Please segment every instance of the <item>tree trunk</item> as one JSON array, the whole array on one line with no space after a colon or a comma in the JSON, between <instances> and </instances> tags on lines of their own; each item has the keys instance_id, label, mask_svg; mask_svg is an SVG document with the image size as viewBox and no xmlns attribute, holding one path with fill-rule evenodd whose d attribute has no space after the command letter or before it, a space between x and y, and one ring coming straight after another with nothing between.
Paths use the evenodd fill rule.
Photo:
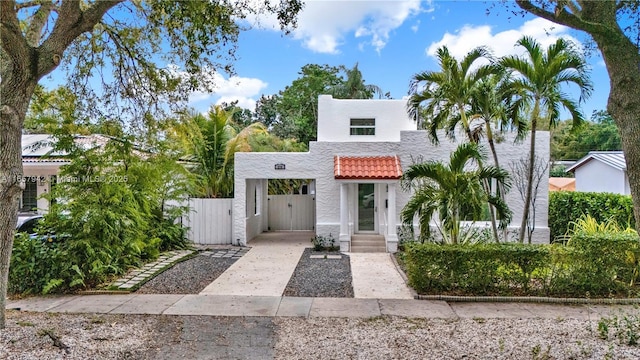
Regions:
<instances>
[{"instance_id":1,"label":"tree trunk","mask_svg":"<svg viewBox=\"0 0 640 360\"><path fill-rule=\"evenodd\" d=\"M9 267L18 213L19 201L22 191L21 183L23 174L22 159L22 146L21 142L22 128L29 102L24 99L30 99L35 88L36 82L33 78L27 75L27 71L19 71L22 69L12 69L14 70L8 78L3 78L0 90L1 103L0 108L0 329L5 328L5 319L6 297L8 286Z\"/></svg>"},{"instance_id":2,"label":"tree trunk","mask_svg":"<svg viewBox=\"0 0 640 360\"><path fill-rule=\"evenodd\" d=\"M533 176L535 164L535 150L536 134L537 120L539 112L539 100L536 98L532 115L531 124L531 133L529 159L527 178L527 186L525 196L525 200L523 206L523 210L521 224L519 231L518 241L523 244L526 232L530 210L532 196L533 182Z\"/></svg>"},{"instance_id":3,"label":"tree trunk","mask_svg":"<svg viewBox=\"0 0 640 360\"><path fill-rule=\"evenodd\" d=\"M608 101L607 110L614 120L619 129L627 166L627 172L633 203L636 228L640 233L640 84L640 55L636 46L623 34L610 33L605 36L593 36L603 56L609 74L611 89Z\"/></svg>"},{"instance_id":4,"label":"tree trunk","mask_svg":"<svg viewBox=\"0 0 640 360\"><path fill-rule=\"evenodd\" d=\"M487 139L494 162L495 168L500 168L499 161L494 141L490 123L485 120L487 136ZM501 185L497 183L496 186L496 192L500 199L505 200L505 193L504 189ZM506 227L502 230L503 234L503 241L506 242L508 241L508 231ZM498 237L495 221L492 223L496 241L499 242L499 235ZM490 208L492 212L492 218L497 220L494 214L496 209L490 204Z\"/></svg>"}]
</instances>

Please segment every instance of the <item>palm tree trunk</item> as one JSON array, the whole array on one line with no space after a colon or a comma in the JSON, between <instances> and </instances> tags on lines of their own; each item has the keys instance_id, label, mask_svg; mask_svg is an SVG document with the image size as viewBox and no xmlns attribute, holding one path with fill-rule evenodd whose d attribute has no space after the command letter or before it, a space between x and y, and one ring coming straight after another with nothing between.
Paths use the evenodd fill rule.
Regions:
<instances>
[{"instance_id":1,"label":"palm tree trunk","mask_svg":"<svg viewBox=\"0 0 640 360\"><path fill-rule=\"evenodd\" d=\"M485 121L486 127L487 139L492 155L494 162L495 168L500 168L499 162L491 128L490 123ZM496 184L496 190L498 195L501 200L505 201L505 193L504 189L500 184ZM494 235L497 243L499 242L499 238L497 234L496 224L493 222ZM495 219L495 207L489 204L491 212L492 219ZM507 227L503 231L503 241L507 242Z\"/></svg>"},{"instance_id":2,"label":"palm tree trunk","mask_svg":"<svg viewBox=\"0 0 640 360\"><path fill-rule=\"evenodd\" d=\"M461 120L466 133L470 142L477 143L477 141L473 137L471 133L469 124L468 120L464 111L464 104L459 103L458 107L460 110ZM495 214L495 210L491 204L487 202L490 212L491 222L493 235L496 242L499 242L499 236L497 230L496 219ZM486 181L482 181L484 190L488 195L490 192L490 185ZM478 162L478 166L481 171L483 167L482 162Z\"/></svg>"},{"instance_id":3,"label":"palm tree trunk","mask_svg":"<svg viewBox=\"0 0 640 360\"><path fill-rule=\"evenodd\" d=\"M520 243L524 243L524 239L526 232L530 210L531 199L532 197L533 179L535 156L536 129L539 112L539 100L536 98L532 115L531 124L531 132L529 160L527 178L527 184L522 217L518 240Z\"/></svg>"}]
</instances>

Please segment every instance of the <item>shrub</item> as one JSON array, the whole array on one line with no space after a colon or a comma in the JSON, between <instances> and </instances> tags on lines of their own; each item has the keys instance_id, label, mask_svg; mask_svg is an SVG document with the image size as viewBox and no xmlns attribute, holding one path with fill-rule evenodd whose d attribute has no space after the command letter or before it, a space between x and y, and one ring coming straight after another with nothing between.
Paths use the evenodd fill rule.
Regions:
<instances>
[{"instance_id":1,"label":"shrub","mask_svg":"<svg viewBox=\"0 0 640 360\"><path fill-rule=\"evenodd\" d=\"M636 233L611 233L589 234L577 232L567 245L487 244L463 245L407 244L404 258L406 271L411 285L420 293L480 295L528 295L600 297L636 294L634 286L640 271L640 239Z\"/></svg>"},{"instance_id":2,"label":"shrub","mask_svg":"<svg viewBox=\"0 0 640 360\"><path fill-rule=\"evenodd\" d=\"M571 222L575 222L583 215L590 215L599 222L603 222L612 219L621 226L626 227L626 226L635 227L635 221L633 215L633 204L630 196L607 193L577 192L560 192L549 192L549 226L552 240L562 237L567 233Z\"/></svg>"},{"instance_id":3,"label":"shrub","mask_svg":"<svg viewBox=\"0 0 640 360\"><path fill-rule=\"evenodd\" d=\"M311 242L315 251L321 251L325 250L332 251L336 251L340 249L335 245L336 239L330 234L327 236L317 235L311 238Z\"/></svg>"},{"instance_id":4,"label":"shrub","mask_svg":"<svg viewBox=\"0 0 640 360\"><path fill-rule=\"evenodd\" d=\"M550 254L547 247L518 244L493 244L457 245L415 244L407 245L406 258L407 275L412 286L420 293L438 293L442 291L449 291L455 293L483 295L520 293L530 289L532 275L535 270L544 267L549 261Z\"/></svg>"},{"instance_id":5,"label":"shrub","mask_svg":"<svg viewBox=\"0 0 640 360\"><path fill-rule=\"evenodd\" d=\"M61 277L68 277L71 265L68 261L66 252L60 248L60 243L51 243L39 238L31 238L26 234L18 234L14 240L14 242L10 266L8 289L8 293L15 293L36 294L49 292L60 286L62 281Z\"/></svg>"}]
</instances>

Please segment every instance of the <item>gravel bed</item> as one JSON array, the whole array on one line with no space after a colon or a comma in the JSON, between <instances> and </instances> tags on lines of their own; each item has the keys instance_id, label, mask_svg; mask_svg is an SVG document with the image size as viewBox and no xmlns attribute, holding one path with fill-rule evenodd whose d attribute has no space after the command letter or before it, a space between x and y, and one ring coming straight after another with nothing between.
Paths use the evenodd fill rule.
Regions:
<instances>
[{"instance_id":1,"label":"gravel bed","mask_svg":"<svg viewBox=\"0 0 640 360\"><path fill-rule=\"evenodd\" d=\"M192 258L178 263L147 282L138 289L135 293L148 294L197 294L212 282L233 264L238 259L230 258L215 258L201 254Z\"/></svg>"},{"instance_id":2,"label":"gravel bed","mask_svg":"<svg viewBox=\"0 0 640 360\"><path fill-rule=\"evenodd\" d=\"M285 289L283 294L284 296L307 297L339 297L350 298L354 297L351 270L349 256L336 252L317 252L310 248L306 248L303 253L290 280ZM311 259L310 255L341 255L342 259Z\"/></svg>"},{"instance_id":3,"label":"gravel bed","mask_svg":"<svg viewBox=\"0 0 640 360\"><path fill-rule=\"evenodd\" d=\"M568 319L468 319L453 320L433 319L411 319L387 317L366 319L332 318L276 318L277 332L276 359L365 359L369 360L408 359L576 359L640 359L640 348L621 344L616 340L603 340L598 337L597 322L592 321Z\"/></svg>"}]
</instances>

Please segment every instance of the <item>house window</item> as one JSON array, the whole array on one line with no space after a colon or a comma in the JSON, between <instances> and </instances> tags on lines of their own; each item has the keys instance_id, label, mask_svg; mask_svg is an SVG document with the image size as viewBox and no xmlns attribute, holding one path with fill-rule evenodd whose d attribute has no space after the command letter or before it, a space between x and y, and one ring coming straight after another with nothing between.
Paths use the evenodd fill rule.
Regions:
<instances>
[{"instance_id":1,"label":"house window","mask_svg":"<svg viewBox=\"0 0 640 360\"><path fill-rule=\"evenodd\" d=\"M358 118L360 119L350 119L350 135L375 135L375 119Z\"/></svg>"},{"instance_id":2,"label":"house window","mask_svg":"<svg viewBox=\"0 0 640 360\"><path fill-rule=\"evenodd\" d=\"M33 211L37 209L37 179L34 177L25 177L25 188L22 195L22 201L20 211L24 212Z\"/></svg>"},{"instance_id":3,"label":"house window","mask_svg":"<svg viewBox=\"0 0 640 360\"><path fill-rule=\"evenodd\" d=\"M254 215L260 215L261 201L261 191L257 185L256 186L254 189Z\"/></svg>"}]
</instances>

